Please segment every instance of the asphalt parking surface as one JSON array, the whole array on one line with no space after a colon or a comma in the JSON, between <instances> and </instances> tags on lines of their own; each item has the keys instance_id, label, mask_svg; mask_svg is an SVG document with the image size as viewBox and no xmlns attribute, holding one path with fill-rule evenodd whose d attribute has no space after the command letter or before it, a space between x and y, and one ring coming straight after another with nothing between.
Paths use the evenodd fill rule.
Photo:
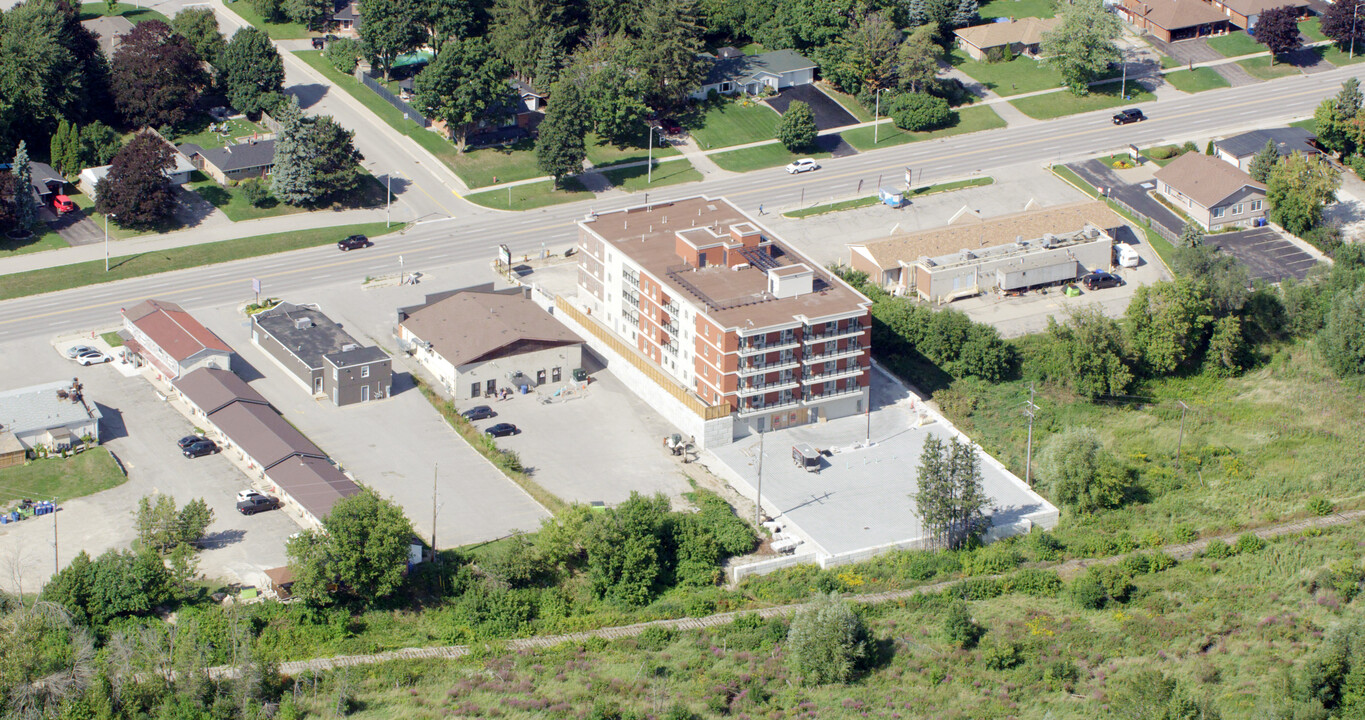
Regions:
<instances>
[{"instance_id":1,"label":"asphalt parking surface","mask_svg":"<svg viewBox=\"0 0 1365 720\"><path fill-rule=\"evenodd\" d=\"M1264 227L1247 230L1206 236L1205 243L1213 245L1236 258L1249 269L1252 279L1276 282L1289 278L1302 280L1317 262L1316 258L1299 248L1270 227Z\"/></svg>"},{"instance_id":2,"label":"asphalt parking surface","mask_svg":"<svg viewBox=\"0 0 1365 720\"><path fill-rule=\"evenodd\" d=\"M820 131L857 124L857 119L835 100L824 93L816 85L800 85L784 89L777 95L764 101L780 113L784 113L793 101L805 102L811 109L817 127Z\"/></svg>"}]
</instances>

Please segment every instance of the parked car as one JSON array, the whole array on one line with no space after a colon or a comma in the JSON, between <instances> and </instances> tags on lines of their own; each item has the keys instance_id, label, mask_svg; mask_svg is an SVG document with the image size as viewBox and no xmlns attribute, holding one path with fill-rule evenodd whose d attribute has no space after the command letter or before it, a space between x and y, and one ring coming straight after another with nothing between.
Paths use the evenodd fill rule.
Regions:
<instances>
[{"instance_id":1,"label":"parked car","mask_svg":"<svg viewBox=\"0 0 1365 720\"><path fill-rule=\"evenodd\" d=\"M352 235L337 243L339 249L343 251L348 251L354 249L361 249L374 245L365 235Z\"/></svg>"},{"instance_id":2,"label":"parked car","mask_svg":"<svg viewBox=\"0 0 1365 720\"><path fill-rule=\"evenodd\" d=\"M205 439L202 439L183 448L183 453L186 458L196 458L217 453L221 450L213 441Z\"/></svg>"},{"instance_id":3,"label":"parked car","mask_svg":"<svg viewBox=\"0 0 1365 720\"><path fill-rule=\"evenodd\" d=\"M74 359L83 354L95 352L99 352L98 350L92 347L84 345L76 345L64 351L65 356L70 359Z\"/></svg>"},{"instance_id":4,"label":"parked car","mask_svg":"<svg viewBox=\"0 0 1365 720\"><path fill-rule=\"evenodd\" d=\"M75 210L76 206L69 196L62 194L58 194L53 197L52 206L55 213L59 215L65 214Z\"/></svg>"},{"instance_id":5,"label":"parked car","mask_svg":"<svg viewBox=\"0 0 1365 720\"><path fill-rule=\"evenodd\" d=\"M87 352L82 353L76 357L76 361L83 366L88 366L112 361L112 357L97 350L92 350Z\"/></svg>"},{"instance_id":6,"label":"parked car","mask_svg":"<svg viewBox=\"0 0 1365 720\"><path fill-rule=\"evenodd\" d=\"M1117 125L1123 125L1141 121L1146 119L1141 110L1135 108L1131 108L1120 111L1113 116L1113 123Z\"/></svg>"},{"instance_id":7,"label":"parked car","mask_svg":"<svg viewBox=\"0 0 1365 720\"><path fill-rule=\"evenodd\" d=\"M498 423L486 429L485 433L491 436L496 437L518 434L520 431L516 426L510 423Z\"/></svg>"},{"instance_id":8,"label":"parked car","mask_svg":"<svg viewBox=\"0 0 1365 720\"><path fill-rule=\"evenodd\" d=\"M236 496L236 502L240 503L245 501L249 501L253 498L265 498L269 497L255 490L249 489L239 491Z\"/></svg>"},{"instance_id":9,"label":"parked car","mask_svg":"<svg viewBox=\"0 0 1365 720\"><path fill-rule=\"evenodd\" d=\"M807 158L796 160L785 167L786 171L790 174L796 174L819 169L820 167L813 159Z\"/></svg>"},{"instance_id":10,"label":"parked car","mask_svg":"<svg viewBox=\"0 0 1365 720\"><path fill-rule=\"evenodd\" d=\"M277 509L280 505L279 501L272 497L261 495L255 495L236 503L236 507L239 513L246 515L252 515L259 512Z\"/></svg>"},{"instance_id":11,"label":"parked car","mask_svg":"<svg viewBox=\"0 0 1365 720\"><path fill-rule=\"evenodd\" d=\"M182 451L195 444L206 439L204 437L197 435L189 435L181 438L177 441L177 445Z\"/></svg>"},{"instance_id":12,"label":"parked car","mask_svg":"<svg viewBox=\"0 0 1365 720\"><path fill-rule=\"evenodd\" d=\"M681 134L683 130L679 122L672 118L663 118L658 121L658 125L666 134Z\"/></svg>"},{"instance_id":13,"label":"parked car","mask_svg":"<svg viewBox=\"0 0 1365 720\"><path fill-rule=\"evenodd\" d=\"M484 405L479 405L462 412L463 417L468 420L473 421L491 418L496 416L496 412L492 411L491 407Z\"/></svg>"},{"instance_id":14,"label":"parked car","mask_svg":"<svg viewBox=\"0 0 1365 720\"><path fill-rule=\"evenodd\" d=\"M1088 290L1094 290L1120 286L1122 282L1121 278L1113 274L1103 271L1098 270L1084 275L1081 279L1083 286Z\"/></svg>"}]
</instances>

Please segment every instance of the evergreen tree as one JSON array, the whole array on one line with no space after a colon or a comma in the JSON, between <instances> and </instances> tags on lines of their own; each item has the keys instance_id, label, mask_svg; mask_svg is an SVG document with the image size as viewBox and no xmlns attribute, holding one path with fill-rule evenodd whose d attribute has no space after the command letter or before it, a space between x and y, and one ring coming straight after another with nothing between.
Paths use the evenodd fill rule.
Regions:
<instances>
[{"instance_id":1,"label":"evergreen tree","mask_svg":"<svg viewBox=\"0 0 1365 720\"><path fill-rule=\"evenodd\" d=\"M27 232L32 225L37 221L38 211L37 204L33 197L31 183L30 160L27 148L26 142L21 140L14 157L11 172L14 177L14 215L15 223L20 232Z\"/></svg>"},{"instance_id":2,"label":"evergreen tree","mask_svg":"<svg viewBox=\"0 0 1365 720\"><path fill-rule=\"evenodd\" d=\"M692 92L698 88L709 67L699 54L703 49L702 30L697 20L694 0L652 0L644 9L640 22L639 37L632 65L651 86L647 101L656 108L664 108L684 104Z\"/></svg>"},{"instance_id":3,"label":"evergreen tree","mask_svg":"<svg viewBox=\"0 0 1365 720\"><path fill-rule=\"evenodd\" d=\"M66 147L67 137L71 126L64 117L59 123L58 128L52 136L50 143L50 156L53 166L61 173L65 175L69 172L64 162L67 156Z\"/></svg>"},{"instance_id":4,"label":"evergreen tree","mask_svg":"<svg viewBox=\"0 0 1365 720\"><path fill-rule=\"evenodd\" d=\"M1361 111L1364 98L1362 94L1359 80L1355 77L1349 77L1342 85L1341 89L1336 97L1337 106L1346 114L1353 116Z\"/></svg>"},{"instance_id":5,"label":"evergreen tree","mask_svg":"<svg viewBox=\"0 0 1365 720\"><path fill-rule=\"evenodd\" d=\"M1203 243L1204 235L1202 230L1196 223L1190 222L1186 222L1182 230L1179 240L1181 246L1189 248L1197 247Z\"/></svg>"},{"instance_id":6,"label":"evergreen tree","mask_svg":"<svg viewBox=\"0 0 1365 720\"><path fill-rule=\"evenodd\" d=\"M586 153L584 140L588 127L587 106L580 87L576 83L566 79L556 84L550 92L555 101L550 104L544 121L540 124L536 147L537 162L541 170L553 176L557 185L566 177L581 172Z\"/></svg>"},{"instance_id":7,"label":"evergreen tree","mask_svg":"<svg viewBox=\"0 0 1365 720\"><path fill-rule=\"evenodd\" d=\"M360 163L363 158L353 145L354 132L343 128L330 116L306 117L305 122L309 127L309 137L314 147L315 157L314 163L315 171L314 204L340 200L358 189L364 176Z\"/></svg>"},{"instance_id":8,"label":"evergreen tree","mask_svg":"<svg viewBox=\"0 0 1365 720\"><path fill-rule=\"evenodd\" d=\"M906 7L906 23L907 27L914 28L927 24L930 20L929 10L927 4L927 0L910 0Z\"/></svg>"},{"instance_id":9,"label":"evergreen tree","mask_svg":"<svg viewBox=\"0 0 1365 720\"><path fill-rule=\"evenodd\" d=\"M1216 152L1213 141L1211 139L1207 142L1205 150L1205 154L1209 156L1214 156Z\"/></svg>"},{"instance_id":10,"label":"evergreen tree","mask_svg":"<svg viewBox=\"0 0 1365 720\"><path fill-rule=\"evenodd\" d=\"M1267 140L1265 147L1254 156L1249 164L1248 173L1256 182L1265 183L1269 175L1279 160L1279 154L1272 140Z\"/></svg>"},{"instance_id":11,"label":"evergreen tree","mask_svg":"<svg viewBox=\"0 0 1365 720\"><path fill-rule=\"evenodd\" d=\"M975 448L969 443L961 443L954 437L946 447L937 436L931 435L925 440L918 470L918 489L915 497L917 514L927 535L940 545L952 549L958 549L985 530L985 511L990 503L983 489L979 457Z\"/></svg>"},{"instance_id":12,"label":"evergreen tree","mask_svg":"<svg viewBox=\"0 0 1365 720\"><path fill-rule=\"evenodd\" d=\"M300 205L311 202L316 181L315 152L312 144L308 142L302 112L295 97L291 96L289 100L279 105L274 114L281 126L275 145L274 162L271 177L271 194L283 202L293 205Z\"/></svg>"},{"instance_id":13,"label":"evergreen tree","mask_svg":"<svg viewBox=\"0 0 1365 720\"><path fill-rule=\"evenodd\" d=\"M73 178L86 166L83 161L83 147L81 137L81 128L74 123L69 126L64 146L65 153L62 158L63 174Z\"/></svg>"},{"instance_id":14,"label":"evergreen tree","mask_svg":"<svg viewBox=\"0 0 1365 720\"><path fill-rule=\"evenodd\" d=\"M979 5L977 0L960 0L952 16L950 23L952 28L966 27L975 23L979 18Z\"/></svg>"}]
</instances>

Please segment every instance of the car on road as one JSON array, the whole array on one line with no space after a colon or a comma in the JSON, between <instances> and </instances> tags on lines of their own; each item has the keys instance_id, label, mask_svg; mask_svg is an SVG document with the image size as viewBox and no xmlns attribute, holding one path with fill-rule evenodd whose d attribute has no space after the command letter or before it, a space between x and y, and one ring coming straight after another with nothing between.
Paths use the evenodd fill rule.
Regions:
<instances>
[{"instance_id":1,"label":"car on road","mask_svg":"<svg viewBox=\"0 0 1365 720\"><path fill-rule=\"evenodd\" d=\"M221 450L213 441L205 439L201 439L183 448L183 455L187 458L196 458L217 453Z\"/></svg>"},{"instance_id":2,"label":"car on road","mask_svg":"<svg viewBox=\"0 0 1365 720\"><path fill-rule=\"evenodd\" d=\"M91 350L80 354L76 357L76 361L83 366L88 366L112 361L112 357L104 353L97 350Z\"/></svg>"},{"instance_id":3,"label":"car on road","mask_svg":"<svg viewBox=\"0 0 1365 720\"><path fill-rule=\"evenodd\" d=\"M272 497L261 495L255 495L236 503L236 507L239 513L246 515L252 515L259 512L277 509L280 505L279 501Z\"/></svg>"},{"instance_id":4,"label":"car on road","mask_svg":"<svg viewBox=\"0 0 1365 720\"><path fill-rule=\"evenodd\" d=\"M485 431L486 434L494 437L499 437L518 434L520 431L516 426L510 423L499 423L489 427Z\"/></svg>"},{"instance_id":5,"label":"car on road","mask_svg":"<svg viewBox=\"0 0 1365 720\"><path fill-rule=\"evenodd\" d=\"M1119 286L1123 283L1121 278L1106 271L1096 270L1097 271L1084 275L1081 279L1082 285L1088 290L1094 290Z\"/></svg>"},{"instance_id":6,"label":"car on road","mask_svg":"<svg viewBox=\"0 0 1365 720\"><path fill-rule=\"evenodd\" d=\"M338 248L342 251L347 251L355 249L361 249L372 246L373 242L363 235L353 235L337 242Z\"/></svg>"},{"instance_id":7,"label":"car on road","mask_svg":"<svg viewBox=\"0 0 1365 720\"><path fill-rule=\"evenodd\" d=\"M1134 108L1130 108L1121 111L1115 114L1112 119L1114 124L1119 125L1123 125L1142 121L1146 119L1141 110Z\"/></svg>"},{"instance_id":8,"label":"car on road","mask_svg":"<svg viewBox=\"0 0 1365 720\"><path fill-rule=\"evenodd\" d=\"M491 418L497 415L489 406L481 405L469 409L463 412L462 416L469 421L473 421Z\"/></svg>"},{"instance_id":9,"label":"car on road","mask_svg":"<svg viewBox=\"0 0 1365 720\"><path fill-rule=\"evenodd\" d=\"M796 174L816 170L821 167L813 159L806 158L796 160L786 166L785 169L789 174Z\"/></svg>"},{"instance_id":10,"label":"car on road","mask_svg":"<svg viewBox=\"0 0 1365 720\"><path fill-rule=\"evenodd\" d=\"M70 359L75 359L81 355L86 353L99 352L97 349L86 345L76 345L64 351L65 356Z\"/></svg>"},{"instance_id":11,"label":"car on road","mask_svg":"<svg viewBox=\"0 0 1365 720\"><path fill-rule=\"evenodd\" d=\"M194 435L188 435L177 440L177 445L182 451L194 444L205 440L204 436Z\"/></svg>"}]
</instances>

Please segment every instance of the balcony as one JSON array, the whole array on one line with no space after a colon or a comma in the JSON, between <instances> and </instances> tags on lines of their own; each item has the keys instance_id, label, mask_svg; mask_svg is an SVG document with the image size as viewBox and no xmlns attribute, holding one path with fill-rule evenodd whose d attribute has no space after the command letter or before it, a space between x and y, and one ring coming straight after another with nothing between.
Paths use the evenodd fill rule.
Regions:
<instances>
[{"instance_id":1,"label":"balcony","mask_svg":"<svg viewBox=\"0 0 1365 720\"><path fill-rule=\"evenodd\" d=\"M802 384L809 385L813 385L861 375L866 369L860 366L853 367L837 370L833 372L814 375L807 375L801 379Z\"/></svg>"},{"instance_id":2,"label":"balcony","mask_svg":"<svg viewBox=\"0 0 1365 720\"><path fill-rule=\"evenodd\" d=\"M676 322L666 322L661 326L664 331L670 335L675 337L678 335L679 327Z\"/></svg>"},{"instance_id":3,"label":"balcony","mask_svg":"<svg viewBox=\"0 0 1365 720\"><path fill-rule=\"evenodd\" d=\"M740 363L737 371L740 377L748 376L782 370L796 368L799 364L794 357L785 357L773 362L763 363L756 362Z\"/></svg>"},{"instance_id":4,"label":"balcony","mask_svg":"<svg viewBox=\"0 0 1365 720\"><path fill-rule=\"evenodd\" d=\"M623 277L626 284L630 287L638 290L639 286L639 279L638 275L631 273L626 273Z\"/></svg>"},{"instance_id":5,"label":"balcony","mask_svg":"<svg viewBox=\"0 0 1365 720\"><path fill-rule=\"evenodd\" d=\"M817 355L807 355L802 358L802 362L808 365L823 362L858 356L866 349L858 344L853 344L846 348Z\"/></svg>"},{"instance_id":6,"label":"balcony","mask_svg":"<svg viewBox=\"0 0 1365 720\"><path fill-rule=\"evenodd\" d=\"M803 342L808 345L850 337L860 336L866 328L860 325L851 325L845 328L832 331L825 331L819 334L803 334Z\"/></svg>"},{"instance_id":7,"label":"balcony","mask_svg":"<svg viewBox=\"0 0 1365 720\"><path fill-rule=\"evenodd\" d=\"M761 414L798 406L802 402L795 397L766 404L742 405L737 413L739 417L750 417Z\"/></svg>"},{"instance_id":8,"label":"balcony","mask_svg":"<svg viewBox=\"0 0 1365 720\"><path fill-rule=\"evenodd\" d=\"M841 388L831 392L824 393L817 395L809 395L802 400L803 404L808 406L831 400L837 398L859 394L863 391L863 387L855 385L851 388Z\"/></svg>"},{"instance_id":9,"label":"balcony","mask_svg":"<svg viewBox=\"0 0 1365 720\"><path fill-rule=\"evenodd\" d=\"M796 380L794 378L783 381L763 384L747 384L741 383L736 391L738 396L742 397L746 397L765 394L771 392L777 392L783 390L790 390L795 389L798 385Z\"/></svg>"},{"instance_id":10,"label":"balcony","mask_svg":"<svg viewBox=\"0 0 1365 720\"><path fill-rule=\"evenodd\" d=\"M680 308L676 301L671 300L662 307L670 316L676 317L680 312Z\"/></svg>"},{"instance_id":11,"label":"balcony","mask_svg":"<svg viewBox=\"0 0 1365 720\"><path fill-rule=\"evenodd\" d=\"M747 343L741 341L738 352L741 357L764 353L797 348L800 344L793 335L774 342L766 344L760 343Z\"/></svg>"}]
</instances>

